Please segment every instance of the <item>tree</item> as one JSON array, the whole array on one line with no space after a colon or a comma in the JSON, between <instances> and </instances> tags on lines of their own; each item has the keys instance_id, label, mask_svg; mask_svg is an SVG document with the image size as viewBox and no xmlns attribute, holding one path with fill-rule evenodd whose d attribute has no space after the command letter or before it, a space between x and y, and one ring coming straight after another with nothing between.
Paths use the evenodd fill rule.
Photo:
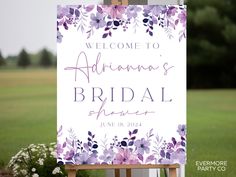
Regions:
<instances>
[{"instance_id":1,"label":"tree","mask_svg":"<svg viewBox=\"0 0 236 177\"><path fill-rule=\"evenodd\" d=\"M2 66L6 65L6 62L1 53L1 50L0 53L0 66Z\"/></svg>"},{"instance_id":2,"label":"tree","mask_svg":"<svg viewBox=\"0 0 236 177\"><path fill-rule=\"evenodd\" d=\"M235 58L236 42L236 4L234 0L221 1L217 0L199 0L197 1L188 1L188 45L187 49L188 61L188 88L236 88L236 62Z\"/></svg>"},{"instance_id":3,"label":"tree","mask_svg":"<svg viewBox=\"0 0 236 177\"><path fill-rule=\"evenodd\" d=\"M31 63L30 58L28 54L25 50L26 49L22 49L22 50L19 55L18 58L18 60L17 65L24 68L30 65Z\"/></svg>"},{"instance_id":4,"label":"tree","mask_svg":"<svg viewBox=\"0 0 236 177\"><path fill-rule=\"evenodd\" d=\"M43 49L41 53L40 62L39 64L44 67L50 67L52 64L52 59L51 54L47 49Z\"/></svg>"}]
</instances>

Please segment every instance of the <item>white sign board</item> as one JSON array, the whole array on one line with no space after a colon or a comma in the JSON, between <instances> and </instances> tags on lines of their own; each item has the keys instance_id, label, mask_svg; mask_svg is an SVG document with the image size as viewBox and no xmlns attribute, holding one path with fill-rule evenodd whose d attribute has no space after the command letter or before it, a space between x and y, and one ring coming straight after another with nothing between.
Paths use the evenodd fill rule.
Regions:
<instances>
[{"instance_id":1,"label":"white sign board","mask_svg":"<svg viewBox=\"0 0 236 177\"><path fill-rule=\"evenodd\" d=\"M57 87L57 115L58 141L57 148L58 162L66 164L166 164L178 163L184 164L186 160L186 6L134 5L127 6L83 5L74 5L72 6L58 6L57 17L57 74L58 78Z\"/></svg>"}]
</instances>

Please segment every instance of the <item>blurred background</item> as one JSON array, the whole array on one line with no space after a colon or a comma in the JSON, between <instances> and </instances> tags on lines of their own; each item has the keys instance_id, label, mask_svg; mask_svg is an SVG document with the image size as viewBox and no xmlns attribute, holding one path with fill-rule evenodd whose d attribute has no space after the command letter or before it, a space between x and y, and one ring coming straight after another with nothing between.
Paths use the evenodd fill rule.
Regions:
<instances>
[{"instance_id":1,"label":"blurred background","mask_svg":"<svg viewBox=\"0 0 236 177\"><path fill-rule=\"evenodd\" d=\"M232 0L218 1L220 0L200 0L196 1L188 1L188 64L188 88L236 88L236 59L235 55L236 47L236 12L235 14L236 6L236 2Z\"/></svg>"},{"instance_id":2,"label":"blurred background","mask_svg":"<svg viewBox=\"0 0 236 177\"><path fill-rule=\"evenodd\" d=\"M186 2L188 7L187 42L187 84L188 90L187 94L188 140L188 159L186 167L186 177L196 176L201 177L232 177L236 176L236 155L235 151L236 143L236 59L236 0L206 0L190 1ZM19 1L13 0L0 0L0 36L0 169L5 168L11 157L15 154L23 147L25 147L32 143L50 143L56 141L56 23L56 4L64 3L66 2L53 0L49 1L23 0ZM203 171L199 171L196 165L196 161L203 161L208 161L221 160L227 161L227 170L223 172Z\"/></svg>"}]
</instances>

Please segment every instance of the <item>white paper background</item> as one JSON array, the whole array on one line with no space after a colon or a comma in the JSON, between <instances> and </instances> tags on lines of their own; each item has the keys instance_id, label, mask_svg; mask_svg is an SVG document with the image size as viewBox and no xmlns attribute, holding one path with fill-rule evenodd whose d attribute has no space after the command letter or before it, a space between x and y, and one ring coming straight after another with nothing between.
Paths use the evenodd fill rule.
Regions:
<instances>
[{"instance_id":1,"label":"white paper background","mask_svg":"<svg viewBox=\"0 0 236 177\"><path fill-rule=\"evenodd\" d=\"M58 102L57 109L58 129L62 126L65 133L59 140L65 139L67 130L73 129L79 139L83 142L87 140L88 131L95 133L98 144L103 140L104 136L111 140L114 136L123 137L127 137L129 130L139 129L137 137L145 137L147 132L154 128L154 133L159 135L165 139L178 136L177 129L179 124L186 124L186 43L185 38L179 43L178 34L178 29L173 33L174 39L169 39L165 31L158 27L158 31L154 31L154 36L150 37L145 31L146 30L141 21L136 34L131 27L125 32L122 30L113 31L112 37L108 37L102 40L103 29L96 30L94 35L87 39L86 34L79 33L76 28L72 28L68 31L62 31L63 35L63 42L57 45L58 69L57 95ZM134 71L126 72L128 71L113 72L109 70L100 75L90 72L90 83L88 83L84 75L79 71L77 71L77 80L75 83L75 71L71 70L65 70L66 67L75 67L78 55L81 51L85 52L88 58L89 65L95 64L98 53L101 52L101 63L111 64L115 66L120 65L125 66L128 64L133 66L142 65L146 66L151 65L161 67L156 71L144 71L140 72ZM98 99L92 103L92 87L99 87L103 89L103 99L107 96L107 101L105 108L108 113L112 111L116 112L129 110L130 112L139 111L143 112L147 110L156 112L145 116L140 116L130 115L124 116L114 115L105 117L101 116L97 120L95 116L88 116L89 111L98 111L102 103ZM87 49L85 42L96 43L104 43L109 45L111 43L138 43L141 45L140 49ZM134 90L135 98L130 102L121 102L121 87L128 87ZM85 100L82 102L74 102L74 87L82 87L84 90ZM146 88L148 87L154 101L153 103L146 99L144 103L140 101L144 94ZM162 66L166 62L175 67L165 75ZM159 49L146 49L146 43L159 43ZM172 98L173 102L162 102L162 87L165 87L165 95L166 99ZM110 102L111 88L114 87L114 102ZM141 126L126 126L130 123L141 124ZM99 153L102 154L102 149L98 149ZM104 123L105 127L101 127L101 123ZM80 62L80 66L86 63ZM118 126L122 122L124 126ZM80 61L84 60L83 57Z\"/></svg>"}]
</instances>

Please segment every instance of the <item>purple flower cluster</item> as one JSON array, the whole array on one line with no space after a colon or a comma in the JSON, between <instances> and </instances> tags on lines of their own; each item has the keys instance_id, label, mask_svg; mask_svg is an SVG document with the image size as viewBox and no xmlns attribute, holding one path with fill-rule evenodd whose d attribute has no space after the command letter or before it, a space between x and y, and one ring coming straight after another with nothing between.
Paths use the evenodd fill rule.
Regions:
<instances>
[{"instance_id":1,"label":"purple flower cluster","mask_svg":"<svg viewBox=\"0 0 236 177\"><path fill-rule=\"evenodd\" d=\"M95 14L91 14L91 18L90 16L91 20L90 25L96 28L97 29L102 28L107 25L106 24L106 23L102 14L98 13L97 12L95 16Z\"/></svg>"},{"instance_id":2,"label":"purple flower cluster","mask_svg":"<svg viewBox=\"0 0 236 177\"><path fill-rule=\"evenodd\" d=\"M138 153L144 155L142 154L147 153L147 155L150 151L150 147L149 149L150 144L151 143L143 138L140 139L142 140L136 140L135 145L137 149Z\"/></svg>"},{"instance_id":3,"label":"purple flower cluster","mask_svg":"<svg viewBox=\"0 0 236 177\"><path fill-rule=\"evenodd\" d=\"M80 16L80 10L81 6L66 6L64 7L59 5L58 7L57 5L57 42L62 42L63 35L61 33L59 29L60 26L64 26L62 27L66 30L68 30L70 25L74 24L75 27Z\"/></svg>"},{"instance_id":4,"label":"purple flower cluster","mask_svg":"<svg viewBox=\"0 0 236 177\"><path fill-rule=\"evenodd\" d=\"M137 154L134 153L130 150L132 149L124 148L120 148L113 161L113 164L139 164L139 160Z\"/></svg>"},{"instance_id":5,"label":"purple flower cluster","mask_svg":"<svg viewBox=\"0 0 236 177\"><path fill-rule=\"evenodd\" d=\"M132 6L128 6L126 14L128 19L136 18L138 16L138 12L140 12L142 10L141 7L134 5L130 5Z\"/></svg>"},{"instance_id":6,"label":"purple flower cluster","mask_svg":"<svg viewBox=\"0 0 236 177\"><path fill-rule=\"evenodd\" d=\"M75 137L73 138L66 138L66 139L62 146L59 142L57 145L57 160L58 158L60 164L63 164L64 162L68 164L93 164L97 163L98 153L96 149L98 148L97 142L94 139L95 135L93 134L89 131L88 134L87 142L86 143L82 143L82 141L76 140L75 136L74 136L72 130L71 133L70 137Z\"/></svg>"},{"instance_id":7,"label":"purple flower cluster","mask_svg":"<svg viewBox=\"0 0 236 177\"><path fill-rule=\"evenodd\" d=\"M120 164L139 164L156 163L167 164L178 163L182 164L185 163L186 150L185 146L186 142L186 132L185 125L179 125L177 131L181 137L178 141L173 137L170 142L164 141L160 147L160 150L156 151L150 149L156 145L153 139L154 135L152 132L153 130L152 128L147 134L146 138L137 138L138 133L138 129L132 130L134 131L129 131L128 136L120 140L115 136L112 141L108 144L99 144L95 139L95 134L89 131L88 134L87 142L84 143L76 138L71 130L69 137L71 138L66 138L63 143L58 142L57 147L57 158L60 164ZM99 155L97 151L102 149L103 153ZM61 136L62 127L59 131L58 136Z\"/></svg>"},{"instance_id":8,"label":"purple flower cluster","mask_svg":"<svg viewBox=\"0 0 236 177\"><path fill-rule=\"evenodd\" d=\"M182 29L179 34L179 40L186 36L186 10L185 6L178 6L156 5L143 5L145 6L137 5L124 6L120 5L98 5L80 6L73 5L71 6L57 6L57 41L58 43L62 42L63 35L61 31L63 27L65 31L68 30L70 26L74 26L82 32L86 31L88 39L92 34L94 27L96 30L103 29L104 31L102 38L111 37L114 30L121 29L125 32L129 27L129 25L133 23L142 22L146 29L146 33L153 36L157 25L163 28L171 28L175 30L179 23Z\"/></svg>"},{"instance_id":9,"label":"purple flower cluster","mask_svg":"<svg viewBox=\"0 0 236 177\"><path fill-rule=\"evenodd\" d=\"M177 132L178 132L180 136L180 140L177 141L176 138L172 137L171 141L167 143L166 141L164 142L161 150L160 153L161 158L159 160L160 163L163 164L170 164L175 163L184 164L186 161L186 125L182 124L184 125L179 125L178 128Z\"/></svg>"}]
</instances>

